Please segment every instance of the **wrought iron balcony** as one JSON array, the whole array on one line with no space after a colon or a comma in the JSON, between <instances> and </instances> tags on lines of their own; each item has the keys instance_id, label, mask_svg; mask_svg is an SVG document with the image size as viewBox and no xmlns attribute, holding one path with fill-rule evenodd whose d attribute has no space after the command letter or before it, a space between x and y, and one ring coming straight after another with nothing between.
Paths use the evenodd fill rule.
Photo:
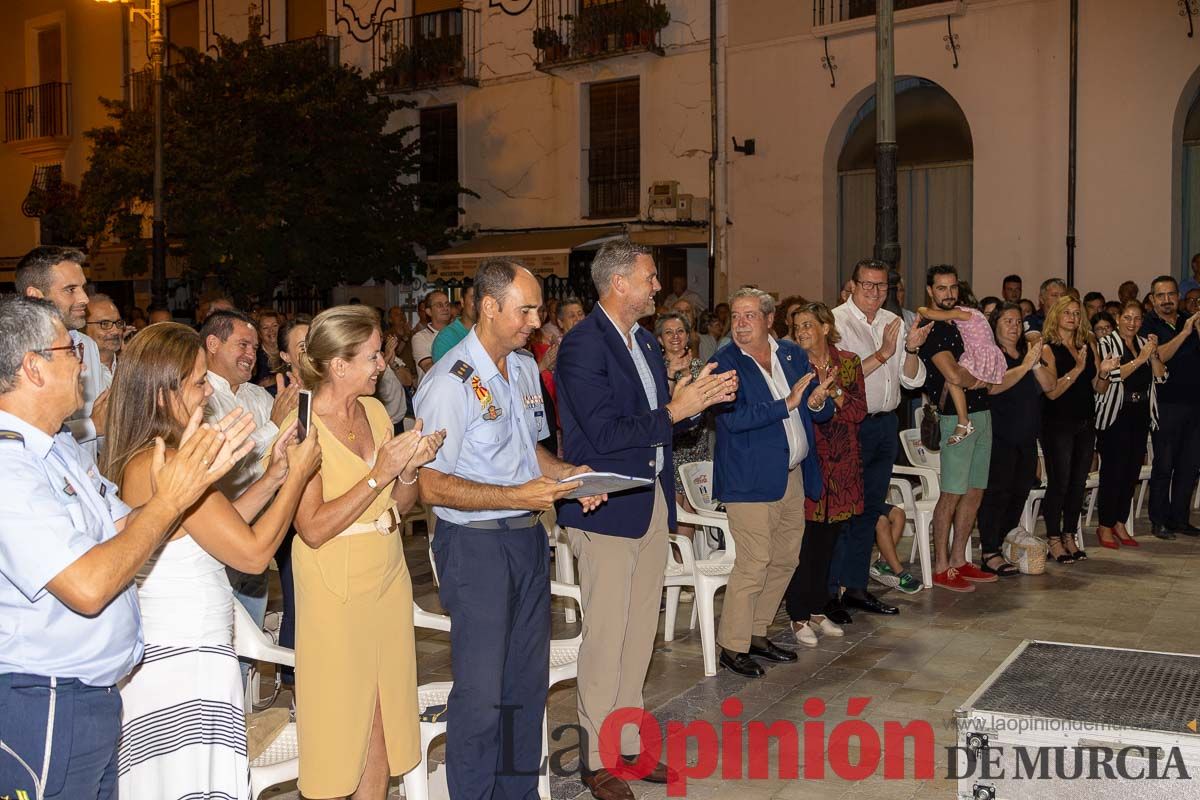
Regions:
<instances>
[{"instance_id":1,"label":"wrought iron balcony","mask_svg":"<svg viewBox=\"0 0 1200 800\"><path fill-rule=\"evenodd\" d=\"M813 26L817 27L834 24L860 18L876 16L877 0L813 0ZM894 0L894 10L899 11L946 2L946 0Z\"/></svg>"},{"instance_id":2,"label":"wrought iron balcony","mask_svg":"<svg viewBox=\"0 0 1200 800\"><path fill-rule=\"evenodd\" d=\"M51 82L33 86L5 91L5 126L4 139L6 143L42 139L64 138L71 136L71 83Z\"/></svg>"},{"instance_id":3,"label":"wrought iron balcony","mask_svg":"<svg viewBox=\"0 0 1200 800\"><path fill-rule=\"evenodd\" d=\"M130 72L127 77L127 100L132 111L153 111L153 83L151 69L148 65L145 69ZM169 105L171 96L185 86L182 81L182 64L172 64L165 67L164 74L164 97Z\"/></svg>"},{"instance_id":4,"label":"wrought iron balcony","mask_svg":"<svg viewBox=\"0 0 1200 800\"><path fill-rule=\"evenodd\" d=\"M606 146L595 146L585 149L589 169L588 176L589 200L587 217L603 219L638 216L640 192L639 146L631 144Z\"/></svg>"},{"instance_id":5,"label":"wrought iron balcony","mask_svg":"<svg viewBox=\"0 0 1200 800\"><path fill-rule=\"evenodd\" d=\"M670 22L670 14L664 0L537 0L537 26L533 33L533 43L538 52L538 68L586 61L634 52L649 52L662 55L661 31Z\"/></svg>"},{"instance_id":6,"label":"wrought iron balcony","mask_svg":"<svg viewBox=\"0 0 1200 800\"><path fill-rule=\"evenodd\" d=\"M373 41L373 66L381 90L385 92L403 92L440 85L456 83L478 85L479 11L474 9L452 9L390 20L380 24L380 32Z\"/></svg>"},{"instance_id":7,"label":"wrought iron balcony","mask_svg":"<svg viewBox=\"0 0 1200 800\"><path fill-rule=\"evenodd\" d=\"M267 45L271 48L295 48L310 47L324 51L331 66L337 66L340 62L340 38L336 36L318 34L313 36Z\"/></svg>"}]
</instances>

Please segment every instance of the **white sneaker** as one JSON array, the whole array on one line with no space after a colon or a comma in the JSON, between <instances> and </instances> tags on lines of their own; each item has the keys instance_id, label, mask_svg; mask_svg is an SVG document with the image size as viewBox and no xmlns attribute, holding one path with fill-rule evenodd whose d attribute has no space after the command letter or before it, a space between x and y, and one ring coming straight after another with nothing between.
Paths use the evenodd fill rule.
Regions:
<instances>
[{"instance_id":1,"label":"white sneaker","mask_svg":"<svg viewBox=\"0 0 1200 800\"><path fill-rule=\"evenodd\" d=\"M821 615L812 615L809 624L816 626L822 635L837 637L845 636L843 628L832 622L828 617Z\"/></svg>"},{"instance_id":2,"label":"white sneaker","mask_svg":"<svg viewBox=\"0 0 1200 800\"><path fill-rule=\"evenodd\" d=\"M797 643L812 647L818 646L818 638L809 621L799 621L797 622L792 622L792 630Z\"/></svg>"}]
</instances>

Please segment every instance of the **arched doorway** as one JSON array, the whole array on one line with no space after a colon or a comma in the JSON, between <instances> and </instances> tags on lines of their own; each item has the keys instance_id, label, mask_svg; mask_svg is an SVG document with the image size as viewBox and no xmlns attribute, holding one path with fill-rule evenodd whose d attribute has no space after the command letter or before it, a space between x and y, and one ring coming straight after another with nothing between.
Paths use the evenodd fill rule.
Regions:
<instances>
[{"instance_id":1,"label":"arched doorway","mask_svg":"<svg viewBox=\"0 0 1200 800\"><path fill-rule=\"evenodd\" d=\"M953 263L964 280L970 280L972 265L972 139L966 117L952 96L932 81L909 77L896 80L896 125L898 148L898 193L901 258L900 270L908 288L907 305L912 309L922 303L925 271L930 264ZM875 95L866 100L851 123L838 158L838 287L849 278L855 262L873 253L875 236Z\"/></svg>"},{"instance_id":2,"label":"arched doorway","mask_svg":"<svg viewBox=\"0 0 1200 800\"><path fill-rule=\"evenodd\" d=\"M1179 276L1183 278L1191 278L1190 263L1192 256L1200 252L1200 91L1194 95L1184 125L1183 139L1182 178L1182 237L1181 260L1178 271Z\"/></svg>"}]
</instances>

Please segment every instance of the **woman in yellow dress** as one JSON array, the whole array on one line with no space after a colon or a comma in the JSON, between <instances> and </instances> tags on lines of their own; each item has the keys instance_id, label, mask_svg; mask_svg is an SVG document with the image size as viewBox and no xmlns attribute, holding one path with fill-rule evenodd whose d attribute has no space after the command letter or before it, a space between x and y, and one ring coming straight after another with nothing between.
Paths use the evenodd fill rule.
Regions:
<instances>
[{"instance_id":1,"label":"woman in yellow dress","mask_svg":"<svg viewBox=\"0 0 1200 800\"><path fill-rule=\"evenodd\" d=\"M323 445L323 463L303 492L294 525L297 533L292 552L296 597L296 702L300 758L299 788L304 797L385 800L389 777L410 771L420 760L411 582L402 550L400 517L417 501L417 469L434 458L445 432L422 435L420 420L415 430L393 437L391 422L382 404L372 397L378 376L384 370L379 319L368 306L337 306L313 319L298 366L303 384L313 391L312 423Z\"/></svg>"}]
</instances>

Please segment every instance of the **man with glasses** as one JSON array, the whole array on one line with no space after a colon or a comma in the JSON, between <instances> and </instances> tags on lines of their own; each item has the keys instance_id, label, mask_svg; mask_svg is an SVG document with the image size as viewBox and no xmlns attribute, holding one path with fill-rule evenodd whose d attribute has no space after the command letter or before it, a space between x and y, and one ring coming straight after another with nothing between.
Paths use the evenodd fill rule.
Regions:
<instances>
[{"instance_id":1,"label":"man with glasses","mask_svg":"<svg viewBox=\"0 0 1200 800\"><path fill-rule=\"evenodd\" d=\"M188 510L233 461L229 450L222 451L222 436L207 426L185 440L168 464L155 457L155 495L133 512L62 423L81 405L81 349L51 302L14 295L0 296L0 471L5 477L5 491L0 494L0 614L6 645L0 649L0 727L6 751L0 754L0 796L102 800L116 797L121 701L116 685L143 657L143 641L134 576ZM231 435L224 443L236 449L246 437Z\"/></svg>"},{"instance_id":2,"label":"man with glasses","mask_svg":"<svg viewBox=\"0 0 1200 800\"><path fill-rule=\"evenodd\" d=\"M1162 275L1152 282L1150 295L1155 309L1145 316L1139 335L1145 337L1154 334L1159 340L1158 355L1168 366L1168 379L1157 388L1158 428L1152 433L1153 453L1149 508L1152 532L1157 538L1172 539L1178 534L1200 536L1200 529L1189 523L1190 501L1200 466L1200 425L1195 424L1200 417L1200 343L1194 329L1197 318L1180 310L1178 285L1173 277Z\"/></svg>"},{"instance_id":3,"label":"man with glasses","mask_svg":"<svg viewBox=\"0 0 1200 800\"><path fill-rule=\"evenodd\" d=\"M867 415L858 429L863 470L864 512L852 518L836 544L829 577L831 602L825 614L838 625L852 622L845 605L880 614L897 614L898 609L879 600L866 589L877 520L886 514L886 494L899 443L896 409L901 401L901 389L920 389L926 381L926 370L917 353L927 337L930 325L908 327L900 317L882 307L887 295L888 267L882 262L866 258L855 265L852 275L852 291L849 299L832 310L843 348L860 356L866 383ZM899 578L878 569L877 579L886 584ZM839 600L839 587L846 590ZM897 351L901 341L904 353Z\"/></svg>"},{"instance_id":4,"label":"man with glasses","mask_svg":"<svg viewBox=\"0 0 1200 800\"><path fill-rule=\"evenodd\" d=\"M83 389L81 404L66 421L74 437L94 460L98 452L98 437L102 435L107 404L107 393L103 387L100 357L96 342L82 332L85 328L88 299L85 289L86 281L82 267L86 257L80 250L55 246L40 246L27 253L17 264L15 279L17 294L48 300L56 307L73 343L82 346L84 370L82 375Z\"/></svg>"},{"instance_id":5,"label":"man with glasses","mask_svg":"<svg viewBox=\"0 0 1200 800\"><path fill-rule=\"evenodd\" d=\"M123 347L125 326L118 309L110 297L102 294L95 294L88 301L86 329L89 337L95 341L98 347L100 366L101 388L106 391L111 385L118 355Z\"/></svg>"}]
</instances>

